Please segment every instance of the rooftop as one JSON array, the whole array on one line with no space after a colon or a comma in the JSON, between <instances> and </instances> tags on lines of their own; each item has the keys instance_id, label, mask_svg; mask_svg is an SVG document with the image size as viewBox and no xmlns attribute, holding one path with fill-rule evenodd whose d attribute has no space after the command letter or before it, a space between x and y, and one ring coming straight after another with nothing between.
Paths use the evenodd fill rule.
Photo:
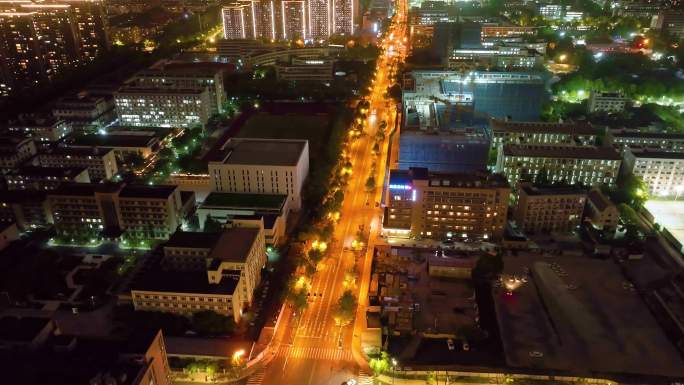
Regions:
<instances>
[{"instance_id":1,"label":"rooftop","mask_svg":"<svg viewBox=\"0 0 684 385\"><path fill-rule=\"evenodd\" d=\"M136 280L132 285L132 291L153 291L183 293L212 294L232 295L234 293L239 281L239 271L237 277L224 275L218 284L210 284L208 280L207 273L203 271L187 271L179 272L173 271L153 270Z\"/></svg>"},{"instance_id":2,"label":"rooftop","mask_svg":"<svg viewBox=\"0 0 684 385\"><path fill-rule=\"evenodd\" d=\"M95 146L106 147L150 147L154 145L157 139L154 137L138 135L111 135L91 134L73 138L67 142L67 146L80 146L91 147Z\"/></svg>"},{"instance_id":3,"label":"rooftop","mask_svg":"<svg viewBox=\"0 0 684 385\"><path fill-rule=\"evenodd\" d=\"M250 138L240 139L233 138L224 144L221 156L217 159L212 159L212 161L219 162L226 164L286 166L295 166L308 146L308 141L304 140L268 139L254 139Z\"/></svg>"},{"instance_id":4,"label":"rooftop","mask_svg":"<svg viewBox=\"0 0 684 385\"><path fill-rule=\"evenodd\" d=\"M634 150L630 152L634 155L635 158L662 159L673 159L680 160L684 159L684 153L678 152L656 151L652 151L648 150L638 151Z\"/></svg>"},{"instance_id":5,"label":"rooftop","mask_svg":"<svg viewBox=\"0 0 684 385\"><path fill-rule=\"evenodd\" d=\"M202 205L203 206L235 207L245 209L260 209L281 210L287 198L287 195L273 194L232 193L211 192L205 199Z\"/></svg>"},{"instance_id":6,"label":"rooftop","mask_svg":"<svg viewBox=\"0 0 684 385\"><path fill-rule=\"evenodd\" d=\"M62 183L54 190L50 191L48 195L53 196L94 196L95 192L108 193L113 193L117 191L121 188L121 184L113 183L85 183L65 182L67 183Z\"/></svg>"},{"instance_id":7,"label":"rooftop","mask_svg":"<svg viewBox=\"0 0 684 385\"><path fill-rule=\"evenodd\" d=\"M30 342L35 338L37 334L41 332L51 320L49 318L27 317L22 317L6 316L1 318L0 319L0 340L9 341L19 341Z\"/></svg>"},{"instance_id":8,"label":"rooftop","mask_svg":"<svg viewBox=\"0 0 684 385\"><path fill-rule=\"evenodd\" d=\"M10 176L33 178L47 177L64 178L74 178L88 169L85 167L70 167L66 168L58 167L25 166L24 166L11 171L6 175Z\"/></svg>"},{"instance_id":9,"label":"rooftop","mask_svg":"<svg viewBox=\"0 0 684 385\"><path fill-rule=\"evenodd\" d=\"M598 210L602 211L612 205L612 203L607 196L597 189L591 189L588 194L588 200L592 202L592 203Z\"/></svg>"},{"instance_id":10,"label":"rooftop","mask_svg":"<svg viewBox=\"0 0 684 385\"><path fill-rule=\"evenodd\" d=\"M32 190L0 190L0 203L21 203L25 202L32 201L37 204L43 202L46 197L46 192L42 191Z\"/></svg>"},{"instance_id":11,"label":"rooftop","mask_svg":"<svg viewBox=\"0 0 684 385\"><path fill-rule=\"evenodd\" d=\"M566 123L546 122L531 122L511 121L494 118L490 120L490 126L493 132L517 132L540 133L556 133L576 135L597 135L600 130L586 122L570 122Z\"/></svg>"},{"instance_id":12,"label":"rooftop","mask_svg":"<svg viewBox=\"0 0 684 385\"><path fill-rule=\"evenodd\" d=\"M666 139L684 139L684 133L674 133L652 132L645 132L641 131L637 132L629 131L612 131L611 133L613 137L620 138L635 138Z\"/></svg>"},{"instance_id":13,"label":"rooftop","mask_svg":"<svg viewBox=\"0 0 684 385\"><path fill-rule=\"evenodd\" d=\"M175 185L156 185L152 186L148 185L126 185L119 193L119 198L149 198L166 199L179 187Z\"/></svg>"},{"instance_id":14,"label":"rooftop","mask_svg":"<svg viewBox=\"0 0 684 385\"><path fill-rule=\"evenodd\" d=\"M504 176L497 174L493 174L486 172L458 173L432 172L424 168L411 168L408 170L390 170L390 189L395 188L402 188L416 180L424 180L429 181L429 186L440 187L467 188L508 188L509 184Z\"/></svg>"},{"instance_id":15,"label":"rooftop","mask_svg":"<svg viewBox=\"0 0 684 385\"><path fill-rule=\"evenodd\" d=\"M529 157L542 157L564 159L562 158L583 159L612 160L621 160L621 156L617 151L610 147L581 146L583 147L569 146L541 145L514 145L510 144L503 147L504 155L508 156Z\"/></svg>"},{"instance_id":16,"label":"rooftop","mask_svg":"<svg viewBox=\"0 0 684 385\"><path fill-rule=\"evenodd\" d=\"M221 235L220 233L204 232L192 232L176 231L171 236L167 243L163 246L167 247L190 248L202 248L211 249L216 243Z\"/></svg>"},{"instance_id":17,"label":"rooftop","mask_svg":"<svg viewBox=\"0 0 684 385\"><path fill-rule=\"evenodd\" d=\"M553 195L587 195L587 190L580 188L576 186L558 185L535 186L530 183L521 183L521 190L524 191L528 195L534 196Z\"/></svg>"},{"instance_id":18,"label":"rooftop","mask_svg":"<svg viewBox=\"0 0 684 385\"><path fill-rule=\"evenodd\" d=\"M103 156L114 150L110 148L99 148L77 147L54 147L47 150L40 154L41 155L73 156L77 157L88 156Z\"/></svg>"},{"instance_id":19,"label":"rooftop","mask_svg":"<svg viewBox=\"0 0 684 385\"><path fill-rule=\"evenodd\" d=\"M260 229L254 228L231 228L223 231L220 236L217 242L209 254L209 258L212 258L228 262L244 262L250 250L257 239Z\"/></svg>"}]
</instances>

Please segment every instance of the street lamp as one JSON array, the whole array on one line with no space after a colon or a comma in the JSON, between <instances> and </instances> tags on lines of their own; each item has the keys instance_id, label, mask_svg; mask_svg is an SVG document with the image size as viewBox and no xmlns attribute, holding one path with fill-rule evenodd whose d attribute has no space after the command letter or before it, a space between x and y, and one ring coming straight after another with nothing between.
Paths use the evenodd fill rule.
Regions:
<instances>
[{"instance_id":1,"label":"street lamp","mask_svg":"<svg viewBox=\"0 0 684 385\"><path fill-rule=\"evenodd\" d=\"M241 349L236 351L233 353L232 359L235 365L237 365L239 364L241 359L244 355L245 354L245 350Z\"/></svg>"},{"instance_id":2,"label":"street lamp","mask_svg":"<svg viewBox=\"0 0 684 385\"><path fill-rule=\"evenodd\" d=\"M393 372L392 379L392 384L394 384L395 377L396 373L397 360L394 358L391 359L391 360Z\"/></svg>"}]
</instances>

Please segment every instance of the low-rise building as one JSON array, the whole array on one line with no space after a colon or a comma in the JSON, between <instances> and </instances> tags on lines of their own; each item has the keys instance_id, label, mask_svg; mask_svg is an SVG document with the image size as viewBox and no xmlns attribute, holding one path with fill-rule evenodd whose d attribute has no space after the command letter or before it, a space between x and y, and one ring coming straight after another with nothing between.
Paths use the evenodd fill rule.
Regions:
<instances>
[{"instance_id":1,"label":"low-rise building","mask_svg":"<svg viewBox=\"0 0 684 385\"><path fill-rule=\"evenodd\" d=\"M158 185L154 186L144 185L125 185L118 194L115 201L118 209L119 219L119 227L126 231L126 237L134 239L167 239L180 227L182 219L180 215L182 207L180 191L176 185Z\"/></svg>"},{"instance_id":2,"label":"low-rise building","mask_svg":"<svg viewBox=\"0 0 684 385\"><path fill-rule=\"evenodd\" d=\"M383 223L383 233L390 236L405 236L414 235L437 239L454 238L500 238L503 233L506 220L510 187L504 177L498 174L478 173L443 173L431 172L423 168L412 168L408 170L392 170L390 174L388 194Z\"/></svg>"},{"instance_id":3,"label":"low-rise building","mask_svg":"<svg viewBox=\"0 0 684 385\"><path fill-rule=\"evenodd\" d=\"M148 88L127 84L118 90L115 94L116 109L121 124L126 126L169 127L191 127L197 125L205 125L211 115L212 101L207 87L182 89L178 88Z\"/></svg>"},{"instance_id":4,"label":"low-rise building","mask_svg":"<svg viewBox=\"0 0 684 385\"><path fill-rule=\"evenodd\" d=\"M622 151L628 148L670 152L684 152L684 134L656 132L649 132L633 130L618 129L616 130L610 130L607 138L613 146Z\"/></svg>"},{"instance_id":5,"label":"low-rise building","mask_svg":"<svg viewBox=\"0 0 684 385\"><path fill-rule=\"evenodd\" d=\"M585 214L586 218L585 220L595 228L607 231L615 231L617 228L619 220L619 210L615 204L597 188L592 188L587 195L587 206Z\"/></svg>"},{"instance_id":6,"label":"low-rise building","mask_svg":"<svg viewBox=\"0 0 684 385\"><path fill-rule=\"evenodd\" d=\"M16 223L0 223L0 251L4 250L10 243L18 239L19 239L19 230Z\"/></svg>"},{"instance_id":7,"label":"low-rise building","mask_svg":"<svg viewBox=\"0 0 684 385\"><path fill-rule=\"evenodd\" d=\"M264 227L266 244L277 245L285 234L289 207L288 195L281 194L222 193L213 192L206 197L204 201L196 210L199 220L200 226L204 225L208 217L230 227Z\"/></svg>"},{"instance_id":8,"label":"low-rise building","mask_svg":"<svg viewBox=\"0 0 684 385\"><path fill-rule=\"evenodd\" d=\"M510 69L528 69L541 68L543 65L543 55L534 50L523 47L501 46L493 48L469 49L454 49L449 56L448 61L448 69L459 69L494 68L503 70Z\"/></svg>"},{"instance_id":9,"label":"low-rise building","mask_svg":"<svg viewBox=\"0 0 684 385\"><path fill-rule=\"evenodd\" d=\"M52 213L48 203L45 191L17 190L0 190L0 222L5 223L15 223L20 230L27 230L32 228L43 227L47 226L53 223Z\"/></svg>"},{"instance_id":10,"label":"low-rise building","mask_svg":"<svg viewBox=\"0 0 684 385\"><path fill-rule=\"evenodd\" d=\"M87 167L91 180L109 180L118 174L118 169L115 152L112 148L106 148L64 147L54 147L41 152L36 158L37 162L40 166L47 167Z\"/></svg>"},{"instance_id":11,"label":"low-rise building","mask_svg":"<svg viewBox=\"0 0 684 385\"><path fill-rule=\"evenodd\" d=\"M478 257L479 253L459 252L449 251L448 255L443 252L441 255L435 254L430 256L427 260L428 273L429 277L456 279L472 279L472 271L477 264Z\"/></svg>"},{"instance_id":12,"label":"low-rise building","mask_svg":"<svg viewBox=\"0 0 684 385\"><path fill-rule=\"evenodd\" d=\"M209 161L208 169L213 186L213 191L220 192L232 192L262 194L284 194L288 196L290 209L298 211L301 207L301 191L309 171L309 148L308 141L302 140L234 138L226 142L214 158Z\"/></svg>"},{"instance_id":13,"label":"low-rise building","mask_svg":"<svg viewBox=\"0 0 684 385\"><path fill-rule=\"evenodd\" d=\"M0 171L8 171L19 166L29 159L36 155L37 151L36 145L33 139L22 134L9 134L0 135Z\"/></svg>"},{"instance_id":14,"label":"low-rise building","mask_svg":"<svg viewBox=\"0 0 684 385\"><path fill-rule=\"evenodd\" d=\"M672 196L677 197L684 192L684 153L627 149L624 153L624 160L625 170L642 179L649 189L650 194L656 196L667 197Z\"/></svg>"},{"instance_id":15,"label":"low-rise building","mask_svg":"<svg viewBox=\"0 0 684 385\"><path fill-rule=\"evenodd\" d=\"M621 156L612 147L541 145L509 145L499 145L496 171L505 174L511 184L521 181L532 181L537 182L541 179L546 183L564 182L570 184L580 183L589 186L600 184L614 185L618 176L622 160Z\"/></svg>"},{"instance_id":16,"label":"low-rise building","mask_svg":"<svg viewBox=\"0 0 684 385\"><path fill-rule=\"evenodd\" d=\"M572 186L550 186L536 187L529 183L522 183L518 189L518 199L513 218L519 227L528 232L537 232L541 231L552 232L558 231L565 232L574 230L581 222L586 203L587 190Z\"/></svg>"},{"instance_id":17,"label":"low-rise building","mask_svg":"<svg viewBox=\"0 0 684 385\"><path fill-rule=\"evenodd\" d=\"M492 118L490 121L490 127L492 135L492 146L498 146L502 144L548 144L555 145L590 146L595 144L600 133L599 129L586 122L532 122L514 121Z\"/></svg>"},{"instance_id":18,"label":"low-rise building","mask_svg":"<svg viewBox=\"0 0 684 385\"><path fill-rule=\"evenodd\" d=\"M54 321L49 318L26 316L19 317L12 315L5 315L0 318L0 350L11 351L34 351L40 348L58 329Z\"/></svg>"},{"instance_id":19,"label":"low-rise building","mask_svg":"<svg viewBox=\"0 0 684 385\"><path fill-rule=\"evenodd\" d=\"M275 67L276 69L276 75L278 80L297 82L297 81L312 82L331 82L333 78L333 67L334 63L332 59L323 57L295 57L289 62L278 62Z\"/></svg>"},{"instance_id":20,"label":"low-rise building","mask_svg":"<svg viewBox=\"0 0 684 385\"><path fill-rule=\"evenodd\" d=\"M66 121L74 131L87 131L94 130L112 123L116 117L114 98L91 95L87 92L81 92L74 95L61 98L56 102L52 109L52 115L56 118Z\"/></svg>"},{"instance_id":21,"label":"low-rise building","mask_svg":"<svg viewBox=\"0 0 684 385\"><path fill-rule=\"evenodd\" d=\"M9 121L8 128L9 131L28 136L34 139L37 144L45 146L58 141L70 134L72 130L71 126L64 120L50 117L24 116L20 116L19 120Z\"/></svg>"},{"instance_id":22,"label":"low-rise building","mask_svg":"<svg viewBox=\"0 0 684 385\"><path fill-rule=\"evenodd\" d=\"M145 134L143 133L135 134L111 132L106 135L96 134L91 134L70 138L64 145L69 148L82 148L91 149L95 148L103 150L109 149L113 149L117 159L123 160L130 156L139 156L145 159L158 151L160 147L160 142L159 137L155 134Z\"/></svg>"},{"instance_id":23,"label":"low-rise building","mask_svg":"<svg viewBox=\"0 0 684 385\"><path fill-rule=\"evenodd\" d=\"M611 113L624 111L629 100L621 93L617 92L602 92L593 90L590 95L588 103L588 109L590 113L603 112Z\"/></svg>"},{"instance_id":24,"label":"low-rise building","mask_svg":"<svg viewBox=\"0 0 684 385\"><path fill-rule=\"evenodd\" d=\"M90 179L88 169L84 167L71 167L67 168L53 167L27 166L22 166L11 171L3 175L8 190L51 190L56 189L62 182L90 183Z\"/></svg>"}]
</instances>

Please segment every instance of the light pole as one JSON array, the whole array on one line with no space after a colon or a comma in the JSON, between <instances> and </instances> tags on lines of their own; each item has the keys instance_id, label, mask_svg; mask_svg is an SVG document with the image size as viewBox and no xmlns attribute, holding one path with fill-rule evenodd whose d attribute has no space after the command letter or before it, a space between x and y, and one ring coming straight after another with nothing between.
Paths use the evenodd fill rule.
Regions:
<instances>
[{"instance_id":1,"label":"light pole","mask_svg":"<svg viewBox=\"0 0 684 385\"><path fill-rule=\"evenodd\" d=\"M393 385L395 380L396 370L397 363L396 359L392 358L391 361L393 371L392 378L392 383Z\"/></svg>"}]
</instances>

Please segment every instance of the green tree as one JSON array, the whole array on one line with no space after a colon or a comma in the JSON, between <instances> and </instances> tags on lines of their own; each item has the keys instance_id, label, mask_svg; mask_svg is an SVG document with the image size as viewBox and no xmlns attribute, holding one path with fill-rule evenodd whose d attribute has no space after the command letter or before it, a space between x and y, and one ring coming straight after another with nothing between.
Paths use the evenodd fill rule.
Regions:
<instances>
[{"instance_id":1,"label":"green tree","mask_svg":"<svg viewBox=\"0 0 684 385\"><path fill-rule=\"evenodd\" d=\"M210 215L207 215L207 217L204 224L204 232L210 232L214 233L221 232L223 227L221 223Z\"/></svg>"},{"instance_id":2,"label":"green tree","mask_svg":"<svg viewBox=\"0 0 684 385\"><path fill-rule=\"evenodd\" d=\"M369 359L369 365L373 372L376 376L383 373L387 372L391 367L391 362L388 352L382 351L379 357Z\"/></svg>"},{"instance_id":3,"label":"green tree","mask_svg":"<svg viewBox=\"0 0 684 385\"><path fill-rule=\"evenodd\" d=\"M376 182L374 177L373 176L369 176L367 180L366 179L365 187L367 191L372 191L374 190L376 186Z\"/></svg>"},{"instance_id":4,"label":"green tree","mask_svg":"<svg viewBox=\"0 0 684 385\"><path fill-rule=\"evenodd\" d=\"M375 154L379 154L380 150L380 147L378 142L375 142L372 148L372 152Z\"/></svg>"},{"instance_id":5,"label":"green tree","mask_svg":"<svg viewBox=\"0 0 684 385\"><path fill-rule=\"evenodd\" d=\"M347 325L353 320L356 307L356 298L351 290L346 290L339 299L337 303L334 316L340 325Z\"/></svg>"},{"instance_id":6,"label":"green tree","mask_svg":"<svg viewBox=\"0 0 684 385\"><path fill-rule=\"evenodd\" d=\"M317 249L310 249L308 253L308 259L315 265L322 260L324 256L323 252Z\"/></svg>"},{"instance_id":7,"label":"green tree","mask_svg":"<svg viewBox=\"0 0 684 385\"><path fill-rule=\"evenodd\" d=\"M484 253L479 257L475 267L472 273L473 278L482 279L489 279L493 278L497 276L502 272L504 267L502 255L500 251L495 254Z\"/></svg>"},{"instance_id":8,"label":"green tree","mask_svg":"<svg viewBox=\"0 0 684 385\"><path fill-rule=\"evenodd\" d=\"M202 335L225 335L233 332L235 325L234 319L228 316L222 315L210 310L202 311L193 314L191 324L194 331Z\"/></svg>"}]
</instances>

